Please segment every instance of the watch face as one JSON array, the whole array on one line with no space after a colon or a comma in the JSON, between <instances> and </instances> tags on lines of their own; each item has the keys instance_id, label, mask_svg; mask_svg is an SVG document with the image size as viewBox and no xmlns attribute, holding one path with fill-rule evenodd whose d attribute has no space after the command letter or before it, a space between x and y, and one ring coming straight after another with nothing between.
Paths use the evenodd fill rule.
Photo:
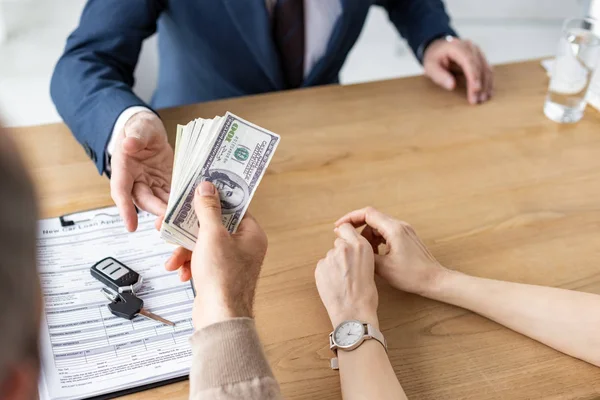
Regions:
<instances>
[{"instance_id":1,"label":"watch face","mask_svg":"<svg viewBox=\"0 0 600 400\"><path fill-rule=\"evenodd\" d=\"M337 327L334 333L334 340L337 345L342 348L351 346L355 344L364 337L364 328L363 324L358 321L345 321Z\"/></svg>"}]
</instances>

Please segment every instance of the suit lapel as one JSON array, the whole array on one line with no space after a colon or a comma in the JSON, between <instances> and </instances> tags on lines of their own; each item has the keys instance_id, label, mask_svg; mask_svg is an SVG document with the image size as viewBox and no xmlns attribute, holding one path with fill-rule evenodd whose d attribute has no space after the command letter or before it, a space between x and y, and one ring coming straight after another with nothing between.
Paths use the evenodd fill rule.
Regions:
<instances>
[{"instance_id":1,"label":"suit lapel","mask_svg":"<svg viewBox=\"0 0 600 400\"><path fill-rule=\"evenodd\" d=\"M253 55L256 62L260 65L275 88L280 89L284 87L279 61L272 38L271 25L265 4L265 0L223 0L226 8L236 29Z\"/></svg>"}]
</instances>

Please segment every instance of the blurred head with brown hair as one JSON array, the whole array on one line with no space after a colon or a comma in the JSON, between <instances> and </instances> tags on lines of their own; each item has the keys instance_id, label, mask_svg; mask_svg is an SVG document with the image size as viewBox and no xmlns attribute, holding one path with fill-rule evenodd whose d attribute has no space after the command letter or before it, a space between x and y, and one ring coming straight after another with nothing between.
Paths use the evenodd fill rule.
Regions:
<instances>
[{"instance_id":1,"label":"blurred head with brown hair","mask_svg":"<svg viewBox=\"0 0 600 400\"><path fill-rule=\"evenodd\" d=\"M37 211L33 186L14 143L0 126L0 399L23 400L36 398L39 364L38 345L39 327L41 311L41 295L36 266L36 235Z\"/></svg>"}]
</instances>

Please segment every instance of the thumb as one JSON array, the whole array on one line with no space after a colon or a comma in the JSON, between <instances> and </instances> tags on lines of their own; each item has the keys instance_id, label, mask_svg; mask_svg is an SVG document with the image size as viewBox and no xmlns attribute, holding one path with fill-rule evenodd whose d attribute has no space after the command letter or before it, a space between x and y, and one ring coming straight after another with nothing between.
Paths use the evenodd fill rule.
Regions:
<instances>
[{"instance_id":1,"label":"thumb","mask_svg":"<svg viewBox=\"0 0 600 400\"><path fill-rule=\"evenodd\" d=\"M449 91L455 89L456 82L454 76L446 69L442 65L438 63L432 63L427 66L426 70L427 74L433 82Z\"/></svg>"},{"instance_id":2,"label":"thumb","mask_svg":"<svg viewBox=\"0 0 600 400\"><path fill-rule=\"evenodd\" d=\"M148 139L145 135L141 135L137 132L129 133L126 130L125 135L122 144L123 150L128 153L136 153L144 149L148 146Z\"/></svg>"},{"instance_id":3,"label":"thumb","mask_svg":"<svg viewBox=\"0 0 600 400\"><path fill-rule=\"evenodd\" d=\"M134 153L142 150L150 146L152 141L164 131L164 126L158 117L151 113L141 112L142 113L135 114L126 124L124 128L123 149L128 152ZM166 138L166 133L164 135Z\"/></svg>"},{"instance_id":4,"label":"thumb","mask_svg":"<svg viewBox=\"0 0 600 400\"><path fill-rule=\"evenodd\" d=\"M194 198L194 207L200 226L200 230L222 228L221 215L221 206L218 192L213 184L208 181L203 181L197 186Z\"/></svg>"}]
</instances>

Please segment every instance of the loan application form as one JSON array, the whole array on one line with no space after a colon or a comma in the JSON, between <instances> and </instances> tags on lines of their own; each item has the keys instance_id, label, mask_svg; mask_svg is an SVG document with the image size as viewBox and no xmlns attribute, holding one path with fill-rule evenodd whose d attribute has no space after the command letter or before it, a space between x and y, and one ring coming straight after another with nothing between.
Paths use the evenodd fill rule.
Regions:
<instances>
[{"instance_id":1,"label":"loan application form","mask_svg":"<svg viewBox=\"0 0 600 400\"><path fill-rule=\"evenodd\" d=\"M139 226L135 233L127 233L116 209L112 207L74 215L78 222L71 226L63 226L58 218L40 220L38 236L38 261L44 304L40 346L42 351L42 375L40 381L40 396L41 400L86 398L120 391L188 375L191 362L191 349L188 340L193 331L191 316L193 294L190 284L180 282L177 273L167 273L163 264L175 248L163 242L154 227L154 217L146 213L139 213ZM108 255L118 259L143 276L144 284L137 293L148 310L177 324L173 328L139 316L130 321L113 316L106 307L108 301L100 292L102 284L90 275L90 266Z\"/></svg>"}]
</instances>

